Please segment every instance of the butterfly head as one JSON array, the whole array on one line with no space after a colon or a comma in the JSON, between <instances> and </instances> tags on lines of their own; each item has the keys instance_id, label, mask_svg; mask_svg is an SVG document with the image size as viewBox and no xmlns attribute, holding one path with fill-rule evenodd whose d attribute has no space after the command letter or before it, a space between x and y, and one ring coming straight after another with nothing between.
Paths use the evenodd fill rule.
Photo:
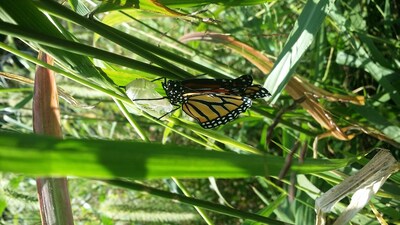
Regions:
<instances>
[{"instance_id":1,"label":"butterfly head","mask_svg":"<svg viewBox=\"0 0 400 225\"><path fill-rule=\"evenodd\" d=\"M180 104L184 102L183 93L184 95L184 90L182 86L180 81L179 81L167 80L169 81L162 82L162 86L171 104L176 105L176 104Z\"/></svg>"}]
</instances>

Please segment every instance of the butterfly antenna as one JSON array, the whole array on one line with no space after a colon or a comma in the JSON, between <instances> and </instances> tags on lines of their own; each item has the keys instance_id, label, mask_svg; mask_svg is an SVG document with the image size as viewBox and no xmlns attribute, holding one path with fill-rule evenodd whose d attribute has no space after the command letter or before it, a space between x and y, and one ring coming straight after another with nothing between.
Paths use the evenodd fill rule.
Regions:
<instances>
[{"instance_id":1,"label":"butterfly antenna","mask_svg":"<svg viewBox=\"0 0 400 225\"><path fill-rule=\"evenodd\" d=\"M209 75L207 73L204 73L200 74L194 75L195 78L202 77L207 76L205 75Z\"/></svg>"},{"instance_id":2,"label":"butterfly antenna","mask_svg":"<svg viewBox=\"0 0 400 225\"><path fill-rule=\"evenodd\" d=\"M166 96L159 98L144 99L130 99L133 101L137 101L152 100L160 100L165 99L168 97Z\"/></svg>"},{"instance_id":3,"label":"butterfly antenna","mask_svg":"<svg viewBox=\"0 0 400 225\"><path fill-rule=\"evenodd\" d=\"M161 118L165 117L165 116L174 112L180 108L181 107L178 107L168 112L161 116L162 117L160 117L156 119L161 120Z\"/></svg>"},{"instance_id":4,"label":"butterfly antenna","mask_svg":"<svg viewBox=\"0 0 400 225\"><path fill-rule=\"evenodd\" d=\"M166 78L164 77L160 77L152 80L150 81L153 82L159 80L164 79L165 82Z\"/></svg>"}]
</instances>

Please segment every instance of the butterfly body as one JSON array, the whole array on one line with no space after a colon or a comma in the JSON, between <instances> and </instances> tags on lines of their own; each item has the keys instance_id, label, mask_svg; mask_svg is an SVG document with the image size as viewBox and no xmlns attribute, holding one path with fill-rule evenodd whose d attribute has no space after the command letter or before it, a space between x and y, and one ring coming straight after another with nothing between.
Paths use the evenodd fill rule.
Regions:
<instances>
[{"instance_id":1,"label":"butterfly body","mask_svg":"<svg viewBox=\"0 0 400 225\"><path fill-rule=\"evenodd\" d=\"M162 83L162 86L166 93L167 97L171 104L176 105L182 104L182 108L185 113L195 119L204 128L213 128L229 122L238 117L240 113L245 112L252 104L252 99L261 98L271 95L265 88L260 85L252 85L253 79L250 75L244 75L235 79L194 79L179 81L169 80Z\"/></svg>"},{"instance_id":2,"label":"butterfly body","mask_svg":"<svg viewBox=\"0 0 400 225\"><path fill-rule=\"evenodd\" d=\"M178 81L168 80L170 81L162 82L162 86L167 96L168 101L169 100L171 104L176 105L182 104L184 102L184 98L183 97L184 91L183 87L180 83L180 81Z\"/></svg>"}]
</instances>

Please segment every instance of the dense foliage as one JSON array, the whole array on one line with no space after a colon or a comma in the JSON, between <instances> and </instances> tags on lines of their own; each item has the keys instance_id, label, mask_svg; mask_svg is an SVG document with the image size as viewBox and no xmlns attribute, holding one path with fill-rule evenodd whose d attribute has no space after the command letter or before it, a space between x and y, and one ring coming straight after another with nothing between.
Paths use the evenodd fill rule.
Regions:
<instances>
[{"instance_id":1,"label":"dense foliage","mask_svg":"<svg viewBox=\"0 0 400 225\"><path fill-rule=\"evenodd\" d=\"M397 160L400 155L400 71L399 4L395 1L310 1L306 2L284 1L158 1L142 0L138 3L114 1L99 2L72 0L67 3L37 0L31 1L0 1L0 116L0 202L1 224L40 224L39 206L35 191L35 176L68 175L72 209L76 224L252 224L256 222L315 224L314 202L317 197L359 170L381 149L387 149ZM216 129L204 130L181 110L177 110L169 117L159 120L140 110L125 94L124 86L136 78L151 80L162 77L177 80L199 77L231 79L247 73L272 93L273 97L254 101L253 106L238 119ZM64 138L74 140L66 142L20 134L32 134L32 115L33 81L37 64L55 71L60 99L61 124ZM375 209L368 205L353 218L352 224L379 224L373 209L378 211L389 224L400 223L400 177L398 173L390 178L371 202ZM328 217L328 224L338 216L351 199L346 197ZM55 58L54 66L35 60L40 50ZM160 95L165 96L160 79L154 82Z\"/></svg>"}]
</instances>

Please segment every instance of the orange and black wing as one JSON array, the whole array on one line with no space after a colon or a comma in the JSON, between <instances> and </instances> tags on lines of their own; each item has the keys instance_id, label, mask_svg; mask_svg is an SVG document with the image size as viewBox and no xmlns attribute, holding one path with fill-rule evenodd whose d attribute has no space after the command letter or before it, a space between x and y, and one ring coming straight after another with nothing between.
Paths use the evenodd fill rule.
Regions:
<instances>
[{"instance_id":1,"label":"orange and black wing","mask_svg":"<svg viewBox=\"0 0 400 225\"><path fill-rule=\"evenodd\" d=\"M183 95L185 100L182 106L183 111L190 116L198 121L199 124L204 128L214 128L221 125L225 124L233 120L239 116L239 114L247 110L252 104L252 100L248 97L232 95L210 93L200 94L192 93Z\"/></svg>"},{"instance_id":2,"label":"orange and black wing","mask_svg":"<svg viewBox=\"0 0 400 225\"><path fill-rule=\"evenodd\" d=\"M249 75L243 75L235 79L197 79L175 80L165 80L162 84L163 88L166 93L168 98L172 104L179 104L183 102L182 94L189 94L194 93L203 94L210 93L232 95L240 95L253 83L253 78Z\"/></svg>"},{"instance_id":3,"label":"orange and black wing","mask_svg":"<svg viewBox=\"0 0 400 225\"><path fill-rule=\"evenodd\" d=\"M244 92L239 95L244 96L251 98L252 99L262 98L266 97L271 96L271 95L268 90L263 87L260 85L252 85L248 87L244 90Z\"/></svg>"},{"instance_id":4,"label":"orange and black wing","mask_svg":"<svg viewBox=\"0 0 400 225\"><path fill-rule=\"evenodd\" d=\"M252 84L253 78L249 75L243 75L235 79L190 79L179 81L185 93L203 93L210 92L224 94L229 94L236 95L233 93L239 93L244 91L248 87Z\"/></svg>"}]
</instances>

